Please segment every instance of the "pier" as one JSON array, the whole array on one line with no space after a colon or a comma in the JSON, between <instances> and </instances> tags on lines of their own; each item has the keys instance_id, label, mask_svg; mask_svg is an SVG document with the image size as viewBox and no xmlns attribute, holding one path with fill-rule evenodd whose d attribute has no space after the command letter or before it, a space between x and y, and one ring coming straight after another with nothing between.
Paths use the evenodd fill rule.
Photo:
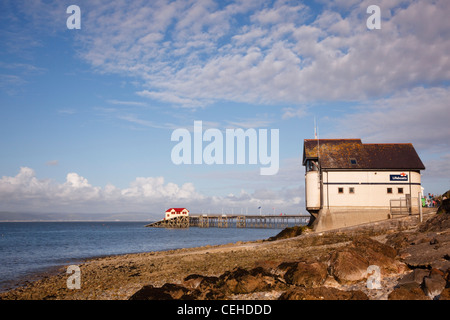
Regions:
<instances>
[{"instance_id":1,"label":"pier","mask_svg":"<svg viewBox=\"0 0 450 320\"><path fill-rule=\"evenodd\" d=\"M191 227L208 228L212 227L223 228L277 228L285 228L289 226L300 225L306 225L309 221L311 215L236 215L214 214L189 214L189 216L178 217L159 221L146 225L146 227L169 228L186 228Z\"/></svg>"}]
</instances>

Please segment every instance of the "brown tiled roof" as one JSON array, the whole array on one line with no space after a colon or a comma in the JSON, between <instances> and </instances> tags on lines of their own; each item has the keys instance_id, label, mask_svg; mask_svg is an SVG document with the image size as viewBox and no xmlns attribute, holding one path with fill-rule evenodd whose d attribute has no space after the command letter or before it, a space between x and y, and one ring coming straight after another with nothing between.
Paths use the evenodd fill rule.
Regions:
<instances>
[{"instance_id":1,"label":"brown tiled roof","mask_svg":"<svg viewBox=\"0 0 450 320\"><path fill-rule=\"evenodd\" d=\"M317 159L319 146L320 146L320 164L322 168L337 169L399 169L424 170L425 168L415 149L411 143L379 144L363 144L360 139L305 139L304 143L303 164L305 165L307 159ZM352 162L351 160L357 160Z\"/></svg>"}]
</instances>

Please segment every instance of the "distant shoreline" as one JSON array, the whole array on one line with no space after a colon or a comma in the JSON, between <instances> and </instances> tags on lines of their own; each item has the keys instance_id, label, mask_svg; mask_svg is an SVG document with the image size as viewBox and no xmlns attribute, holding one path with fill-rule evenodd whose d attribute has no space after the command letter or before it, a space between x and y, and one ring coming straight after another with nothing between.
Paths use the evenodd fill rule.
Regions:
<instances>
[{"instance_id":1,"label":"distant shoreline","mask_svg":"<svg viewBox=\"0 0 450 320\"><path fill-rule=\"evenodd\" d=\"M75 213L53 212L20 212L0 211L0 222L49 222L53 221L57 222L74 221L97 221L101 222L106 221L134 221L138 222L143 221L157 221L162 215L157 213L135 212L125 212L113 213L109 212L97 213Z\"/></svg>"}]
</instances>

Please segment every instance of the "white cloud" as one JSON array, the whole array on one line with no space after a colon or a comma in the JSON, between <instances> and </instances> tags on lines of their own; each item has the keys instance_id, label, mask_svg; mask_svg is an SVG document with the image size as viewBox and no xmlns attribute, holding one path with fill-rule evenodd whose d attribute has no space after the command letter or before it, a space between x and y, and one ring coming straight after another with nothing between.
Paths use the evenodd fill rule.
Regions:
<instances>
[{"instance_id":1,"label":"white cloud","mask_svg":"<svg viewBox=\"0 0 450 320\"><path fill-rule=\"evenodd\" d=\"M311 4L294 1L232 1L226 2L207 0L143 1L100 0L82 2L83 20L82 31L76 37L79 56L99 72L121 74L138 80L142 86L138 91L141 96L183 107L194 108L204 107L220 100L261 104L296 104L305 102L380 98L398 91L418 86L436 86L450 80L450 19L450 2L443 0L430 1L426 0L330 1L324 2L325 8L317 17ZM52 30L65 19L64 3L48 3L42 0L30 3L18 1L6 2L5 12L9 12L8 19L15 27L20 21L13 15L17 11L26 15L30 29L32 24L41 30L50 26ZM382 8L382 29L369 31L366 27L367 7L373 3ZM7 37L12 41L14 32Z\"/></svg>"},{"instance_id":2,"label":"white cloud","mask_svg":"<svg viewBox=\"0 0 450 320\"><path fill-rule=\"evenodd\" d=\"M71 213L87 213L144 212L155 213L162 212L169 207L188 207L191 211L200 213L203 209L217 211L222 208L246 208L254 209L255 205L275 206L280 210L291 210L296 213L300 210L301 190L295 191L288 189L275 191L263 188L258 189L252 193L242 190L239 195L217 196L207 196L198 192L192 183L185 183L181 186L171 182L166 182L163 177L138 177L130 183L129 187L121 189L109 183L104 187L92 186L87 179L76 173L67 174L65 183L61 183L48 179L38 179L33 169L26 167L22 167L17 175L12 177L4 176L0 179L0 211L40 211Z\"/></svg>"},{"instance_id":3,"label":"white cloud","mask_svg":"<svg viewBox=\"0 0 450 320\"><path fill-rule=\"evenodd\" d=\"M298 118L302 118L306 116L308 114L306 110L307 109L303 107L295 108L290 107L288 108L283 108L282 113L283 111L282 118L283 119Z\"/></svg>"},{"instance_id":4,"label":"white cloud","mask_svg":"<svg viewBox=\"0 0 450 320\"><path fill-rule=\"evenodd\" d=\"M390 97L360 104L355 108L354 113L348 114L339 119L333 119L337 128L334 135L341 138L348 137L363 137L368 142L412 142L418 149L435 152L448 151L450 146L448 138L450 134L450 114L449 110L450 92L447 88L425 88L419 87L409 90L400 92Z\"/></svg>"},{"instance_id":5,"label":"white cloud","mask_svg":"<svg viewBox=\"0 0 450 320\"><path fill-rule=\"evenodd\" d=\"M242 102L271 104L284 103L301 103L308 101L351 100L382 97L403 89L421 85L434 85L450 79L450 67L448 63L450 49L449 24L450 5L448 1L385 1L381 2L383 23L381 30L368 31L365 23L368 16L365 11L370 0L344 7L338 0L334 2L309 25L304 24L306 18L311 19L311 9L295 1L277 1L272 5L246 1L225 4L209 0L205 1L142 2L136 5L115 1L89 8L86 18L86 28L80 39L83 46L82 57L100 71L118 73L141 78L146 86L139 94L149 98L191 108L202 107L220 99ZM344 8L345 15L335 11ZM243 13L248 19L242 19Z\"/></svg>"},{"instance_id":6,"label":"white cloud","mask_svg":"<svg viewBox=\"0 0 450 320\"><path fill-rule=\"evenodd\" d=\"M226 121L227 124L226 127L239 128L249 129L249 128L253 129L262 128L269 128L273 121L267 116L257 116L257 117L250 119L239 119L235 121Z\"/></svg>"},{"instance_id":7,"label":"white cloud","mask_svg":"<svg viewBox=\"0 0 450 320\"><path fill-rule=\"evenodd\" d=\"M171 183L165 183L164 178L146 178L138 177L135 181L131 182L129 188L121 189L109 184L103 188L91 185L87 179L76 173L67 174L65 183L60 183L47 179L41 180L37 178L33 169L26 167L22 167L17 175L13 177L4 176L0 180L0 197L1 203L0 210L34 210L38 207L40 211L47 209L51 211L60 210L64 212L84 211L89 212L106 212L129 211L137 209L145 212L157 208L161 210L172 202L197 200L203 198L196 191L193 185L188 183L181 186Z\"/></svg>"},{"instance_id":8,"label":"white cloud","mask_svg":"<svg viewBox=\"0 0 450 320\"><path fill-rule=\"evenodd\" d=\"M280 24L288 22L294 22L298 23L303 20L306 10L307 12L307 7L297 1L275 1L272 8L265 8L254 14L251 16L252 21L262 24Z\"/></svg>"},{"instance_id":9,"label":"white cloud","mask_svg":"<svg viewBox=\"0 0 450 320\"><path fill-rule=\"evenodd\" d=\"M162 126L155 123L151 121L140 119L136 116L134 115L128 114L126 115L118 115L117 118L129 122L143 126L153 128L162 128Z\"/></svg>"},{"instance_id":10,"label":"white cloud","mask_svg":"<svg viewBox=\"0 0 450 320\"><path fill-rule=\"evenodd\" d=\"M115 105L119 105L135 107L143 107L147 106L147 103L143 102L133 101L124 101L113 99L109 100L108 101L108 102Z\"/></svg>"},{"instance_id":11,"label":"white cloud","mask_svg":"<svg viewBox=\"0 0 450 320\"><path fill-rule=\"evenodd\" d=\"M140 96L162 101L173 104L177 106L185 107L190 108L197 108L205 106L205 102L198 99L187 98L179 94L175 94L170 92L153 92L146 90L144 90L136 93Z\"/></svg>"}]
</instances>

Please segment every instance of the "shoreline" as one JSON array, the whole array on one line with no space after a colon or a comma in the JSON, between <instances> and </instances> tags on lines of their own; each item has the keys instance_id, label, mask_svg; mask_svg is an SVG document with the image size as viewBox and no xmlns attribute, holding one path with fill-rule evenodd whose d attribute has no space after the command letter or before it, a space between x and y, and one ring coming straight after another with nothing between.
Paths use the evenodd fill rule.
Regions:
<instances>
[{"instance_id":1,"label":"shoreline","mask_svg":"<svg viewBox=\"0 0 450 320\"><path fill-rule=\"evenodd\" d=\"M86 277L85 269L87 269L88 275L87 286L85 289L91 288L91 278L96 278L95 273L92 269L112 269L113 274L115 270L124 268L135 269L129 264L139 261L154 261L170 259L170 260L198 255L206 255L217 252L227 252L235 250L244 250L249 247L253 247L257 244L265 241L264 239L251 241L239 241L232 243L217 245L207 245L198 247L171 249L156 251L95 256L81 259L77 265L81 268L81 277ZM65 282L70 275L66 274L67 267L71 264L66 263L57 266L49 267L45 272L33 272L32 278L24 279L20 281L16 281L18 285L13 288L0 291L0 300L7 300L9 295L13 295L14 299L35 300L44 300L50 298L45 289L57 285L56 291L61 290L66 291L62 298L72 300L98 299L99 293L88 293L86 297L83 290L67 290ZM130 291L130 283L122 282L121 279L112 283L113 290L123 291L122 285L125 284L125 290ZM177 276L173 277L169 274L158 280L151 282L156 285L162 285L168 280L178 279ZM126 299L130 296L126 293L120 297L116 294L107 295L103 295L106 300L114 300L122 298ZM112 273L110 276L103 274L99 278L106 278L111 285ZM131 287L136 288L136 292L142 284L139 282L136 286L133 282Z\"/></svg>"},{"instance_id":2,"label":"shoreline","mask_svg":"<svg viewBox=\"0 0 450 320\"><path fill-rule=\"evenodd\" d=\"M44 248L45 252L41 253L46 257L38 261L28 260L26 250L25 252L24 259L15 264L13 260L5 257L4 273L1 279L0 294L16 288L24 286L39 279L57 274L61 268L67 267L69 265L78 265L90 260L94 259L131 254L182 249L185 247L193 247L206 245L227 244L239 241L247 241L257 239L263 239L278 233L280 230L276 229L264 230L249 229L249 233L236 232L234 228L229 232L224 229L220 229L220 235L216 236L217 232L212 229L207 230L198 228L191 228L191 232L181 232L181 239L172 243L168 243L152 240L155 244L148 243L147 239L143 242L136 238L138 245L134 245L131 241L129 246L123 245L115 246L119 249L106 245L99 246L97 251L94 244L93 250L85 250L81 246L79 252L71 254L69 249L67 254L62 254L60 259L56 259L59 255L54 257L51 251ZM148 231L152 234L158 230L150 230L144 227L145 222L137 222L133 221L129 222L111 222L104 221L98 222L84 221L74 223L81 226L87 225L103 226L120 226L110 230L122 232L122 225L129 229L128 224L133 228L139 228L138 232L143 232L146 237ZM66 226L62 229L70 228L72 222L23 222L2 223L5 228L5 240L8 234L7 224L16 225L13 230L21 230L21 224L31 226L35 224L47 226L57 225ZM193 235L194 240L189 242L183 241L183 234ZM165 234L173 234L172 230L163 230ZM118 239L118 243L124 244L127 242ZM203 231L206 231L209 236L205 236ZM179 232L175 231L177 238ZM15 244L11 240L10 243Z\"/></svg>"},{"instance_id":3,"label":"shoreline","mask_svg":"<svg viewBox=\"0 0 450 320\"><path fill-rule=\"evenodd\" d=\"M249 269L261 267L268 269L280 264L298 261L323 261L329 257L332 252L347 248L356 236L364 235L382 243L386 242L388 236L399 232L417 229L418 217L411 216L365 225L318 233L306 233L295 237L271 241L265 240L250 241L188 248L87 258L79 265L81 272L81 288L77 290L68 290L66 282L69 275L65 273L67 265L60 268L55 274L27 284L27 286L0 293L0 299L37 300L53 299L58 300L127 300L145 286L161 287L166 284L182 285L186 277L194 274L209 277L217 277L236 268ZM399 268L399 272L388 275L382 280L386 287L382 293L365 292L372 295L371 299L384 299L394 288L399 278L409 270ZM272 291L243 295L235 295L239 299L277 299L282 291ZM328 277L325 285L343 290L364 290L365 282L357 284L341 284ZM428 214L425 220L433 216Z\"/></svg>"},{"instance_id":4,"label":"shoreline","mask_svg":"<svg viewBox=\"0 0 450 320\"><path fill-rule=\"evenodd\" d=\"M148 254L148 255L161 254L178 251L182 252L191 250L196 251L203 248L209 248L227 246L231 246L244 243L256 243L264 241L266 239L257 239L259 240L243 241L240 240L234 243L229 243L199 246L197 247L183 247L159 250L155 251L130 252L115 254L105 254L75 258L70 262L58 263L51 266L42 267L34 271L30 271L15 279L7 280L4 289L0 288L0 299L1 301L1 296L10 292L21 289L33 284L35 282L44 280L45 281L49 278L54 278L64 276L68 277L70 275L65 275L65 271L69 265L76 265L80 266L90 262L104 259L107 260L120 260L121 257ZM123 221L33 221L33 223L62 222L66 223L75 222L125 222ZM12 223L31 222L31 221L17 221L19 222L10 222ZM135 221L127 221L130 222L137 222Z\"/></svg>"}]
</instances>

